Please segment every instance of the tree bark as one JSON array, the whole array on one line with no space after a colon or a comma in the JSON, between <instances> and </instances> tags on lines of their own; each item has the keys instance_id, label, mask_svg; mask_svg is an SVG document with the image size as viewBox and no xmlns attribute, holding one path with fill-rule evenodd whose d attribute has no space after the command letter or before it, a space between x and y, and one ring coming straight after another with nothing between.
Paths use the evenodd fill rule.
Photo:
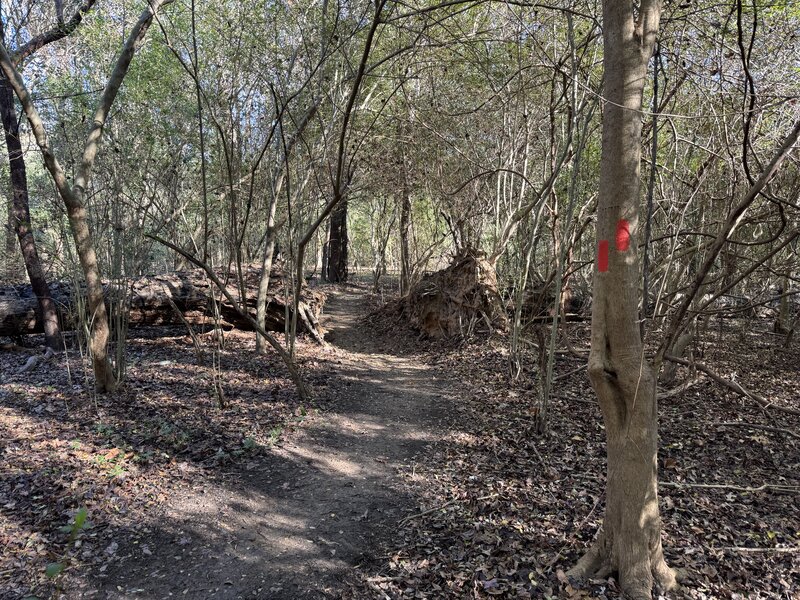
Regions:
<instances>
[{"instance_id":1,"label":"tree bark","mask_svg":"<svg viewBox=\"0 0 800 600\"><path fill-rule=\"evenodd\" d=\"M405 145L406 121L401 119L398 126L399 163L401 184L400 213L400 282L400 294L404 297L411 289L411 265L410 242L409 238L410 232L412 207L409 184L408 168L406 158Z\"/></svg>"},{"instance_id":2,"label":"tree bark","mask_svg":"<svg viewBox=\"0 0 800 600\"><path fill-rule=\"evenodd\" d=\"M332 213L330 219L327 260L324 270L324 280L333 283L338 283L346 281L348 276L348 270L347 266L348 258L347 203L347 198L342 198Z\"/></svg>"},{"instance_id":3,"label":"tree bark","mask_svg":"<svg viewBox=\"0 0 800 600\"><path fill-rule=\"evenodd\" d=\"M107 348L110 330L99 266L89 224L85 200L95 162L100 146L106 121L135 53L151 24L157 11L175 0L151 0L128 36L119 55L96 108L73 184L69 184L67 175L50 147L45 127L22 78L4 44L0 44L0 66L8 81L20 101L44 160L46 166L65 205L80 263L85 277L88 314L90 325L90 350L92 355L96 390L101 393L115 391L117 382Z\"/></svg>"},{"instance_id":4,"label":"tree bark","mask_svg":"<svg viewBox=\"0 0 800 600\"><path fill-rule=\"evenodd\" d=\"M57 351L63 347L56 306L51 296L38 253L32 230L29 203L26 168L19 132L17 116L14 104L14 95L7 79L0 74L0 118L2 118L8 155L12 195L10 222L18 240L23 260L33 291L37 296L47 347Z\"/></svg>"},{"instance_id":5,"label":"tree bark","mask_svg":"<svg viewBox=\"0 0 800 600\"><path fill-rule=\"evenodd\" d=\"M405 295L410 291L412 282L411 281L411 258L409 237L411 220L411 201L408 187L404 184L402 191L401 203L400 226L400 260L401 264L400 285L400 289L401 295Z\"/></svg>"},{"instance_id":6,"label":"tree bark","mask_svg":"<svg viewBox=\"0 0 800 600\"><path fill-rule=\"evenodd\" d=\"M17 252L16 250L18 246L14 230L14 218L13 203L8 201L4 195L0 194L0 202L7 204L7 209L6 222L4 225L4 277L8 280L15 280L19 277L18 268Z\"/></svg>"},{"instance_id":7,"label":"tree bark","mask_svg":"<svg viewBox=\"0 0 800 600\"><path fill-rule=\"evenodd\" d=\"M272 270L276 239L275 216L277 201L273 198L269 209L266 238L257 298L256 309L256 320L258 324L262 329L266 329L266 322L267 306L270 278ZM256 333L256 351L262 353L266 351L267 347L267 341L258 333Z\"/></svg>"},{"instance_id":8,"label":"tree bark","mask_svg":"<svg viewBox=\"0 0 800 600\"><path fill-rule=\"evenodd\" d=\"M657 419L656 378L644 354L638 319L639 272L637 234L639 222L642 97L648 62L653 50L660 18L660 1L644 0L635 16L633 4L616 0L603 0L604 73L604 107L597 224L598 256L594 276L594 294L589 375L600 404L606 431L608 457L605 518L594 544L569 573L572 577L585 578L617 572L621 586L628 597L638 600L651 599L654 580L664 588L676 587L676 573L667 566L663 556L657 486Z\"/></svg>"}]
</instances>

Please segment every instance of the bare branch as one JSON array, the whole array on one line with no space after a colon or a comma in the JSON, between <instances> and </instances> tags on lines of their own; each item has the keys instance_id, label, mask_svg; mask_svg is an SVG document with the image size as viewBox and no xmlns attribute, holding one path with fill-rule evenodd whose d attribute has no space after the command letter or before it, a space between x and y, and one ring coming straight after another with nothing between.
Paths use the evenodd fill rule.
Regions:
<instances>
[{"instance_id":1,"label":"bare branch","mask_svg":"<svg viewBox=\"0 0 800 600\"><path fill-rule=\"evenodd\" d=\"M46 131L42 120L34 105L30 94L25 85L23 78L16 68L4 44L0 41L0 68L19 99L32 130L37 144L41 150L46 167L50 173L60 194L65 201L71 201L73 195L62 167L50 148Z\"/></svg>"},{"instance_id":2,"label":"bare branch","mask_svg":"<svg viewBox=\"0 0 800 600\"><path fill-rule=\"evenodd\" d=\"M151 0L148 6L141 14L136 24L131 31L123 47L107 83L97 107L84 149L82 160L75 179L74 192L81 195L87 188L102 136L104 126L109 112L127 73L136 50L151 24L156 12L175 0Z\"/></svg>"},{"instance_id":3,"label":"bare branch","mask_svg":"<svg viewBox=\"0 0 800 600\"><path fill-rule=\"evenodd\" d=\"M60 1L56 2L58 17L58 24L51 29L33 38L16 51L11 54L11 62L15 67L42 47L66 37L76 30L81 23L84 17L91 9L97 0L85 0L78 8L71 18L66 23L63 19L63 7Z\"/></svg>"}]
</instances>

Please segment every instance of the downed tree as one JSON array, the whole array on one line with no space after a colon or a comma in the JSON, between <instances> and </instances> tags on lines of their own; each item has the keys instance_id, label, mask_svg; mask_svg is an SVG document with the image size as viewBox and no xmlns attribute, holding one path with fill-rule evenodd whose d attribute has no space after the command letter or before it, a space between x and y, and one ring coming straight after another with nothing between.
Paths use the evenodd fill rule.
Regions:
<instances>
[{"instance_id":1,"label":"downed tree","mask_svg":"<svg viewBox=\"0 0 800 600\"><path fill-rule=\"evenodd\" d=\"M482 330L504 329L508 326L506 312L497 287L497 275L493 264L479 251L466 251L455 257L447 268L424 276L406 295L388 306L387 310L395 312L408 321L412 326L431 337L447 337L472 333Z\"/></svg>"},{"instance_id":2,"label":"downed tree","mask_svg":"<svg viewBox=\"0 0 800 600\"><path fill-rule=\"evenodd\" d=\"M202 269L191 270L131 279L104 286L107 301L125 286L129 305L129 326L160 325L179 325L184 321L197 326L212 326L214 322L213 293L217 300L221 327L252 330L252 324L240 314L227 298L221 297ZM29 285L0 286L0 336L14 336L43 332L37 300ZM272 331L284 331L287 314L291 320L293 309L291 299L287 300L284 285L284 272L281 265L276 265L271 272L265 329ZM76 312L74 306L74 286L67 282L56 282L50 285L51 294L57 305L63 329L73 329L76 322ZM308 323L315 328L325 300L325 294L304 286L300 304L306 317L299 320L300 324ZM243 266L242 271L245 291L247 311L254 319L260 270L257 266ZM235 272L231 271L227 278L223 272L216 273L227 284L226 289L236 302L242 302ZM181 311L179 316L173 308L172 303ZM316 339L320 331L310 331Z\"/></svg>"},{"instance_id":3,"label":"downed tree","mask_svg":"<svg viewBox=\"0 0 800 600\"><path fill-rule=\"evenodd\" d=\"M555 300L554 284L537 281L529 284L529 287L524 290L521 300L521 319L524 324L543 323L552 323ZM562 293L560 318L568 322L576 322L583 321L588 318L587 310L590 304L590 298L583 293L570 287L565 287ZM507 311L513 315L516 306L517 290L512 287L505 290L504 295L508 298L507 305Z\"/></svg>"}]
</instances>

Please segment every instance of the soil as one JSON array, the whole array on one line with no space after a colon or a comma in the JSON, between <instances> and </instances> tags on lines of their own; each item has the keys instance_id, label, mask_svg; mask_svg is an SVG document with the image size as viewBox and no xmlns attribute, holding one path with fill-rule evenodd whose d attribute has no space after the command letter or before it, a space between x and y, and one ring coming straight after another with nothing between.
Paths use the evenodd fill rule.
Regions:
<instances>
[{"instance_id":1,"label":"soil","mask_svg":"<svg viewBox=\"0 0 800 600\"><path fill-rule=\"evenodd\" d=\"M429 349L425 360L442 374L470 383L459 404L461 428L433 448L434 459L405 474L425 514L404 523L383 562L358 568L348 597L354 600L414 598L458 599L477 598L604 600L622 598L614 575L575 585L565 575L595 538L604 513L606 443L601 415L586 373L586 355L557 354L556 376L547 433L537 433L534 412L538 402L535 347L522 352L523 374L515 381L509 376L508 336L497 335ZM800 344L785 348L783 337L770 334L770 323L762 319L714 319L713 328L691 352L718 372L765 396L773 405L769 410L705 377L689 389L659 402L659 490L664 548L668 564L683 571L688 577L679 592L653 595L659 600L793 600L800 597L800 418L795 412L800 406ZM564 328L576 353L588 352L589 323L573 323ZM384 315L383 328L396 332L398 325L391 315ZM681 367L679 379L692 377Z\"/></svg>"},{"instance_id":2,"label":"soil","mask_svg":"<svg viewBox=\"0 0 800 600\"><path fill-rule=\"evenodd\" d=\"M605 449L602 421L585 373L585 356L559 353L548 434L535 432L536 378L534 349L525 350L523 375L511 381L507 337L501 336L426 342L385 311L377 312L363 288L332 288L323 321L328 347L300 338L296 358L315 393L314 406L301 406L285 370L273 353L256 355L252 333L227 332L225 348L212 356L210 336L196 349L186 331L135 331L129 343L128 383L119 394L92 398L75 352L45 361L31 372L19 373L29 354L18 351L0 353L0 598L129 598L345 598L349 600L416 598L620 598L614 576L577 586L563 575L595 536L603 514ZM661 403L659 477L667 562L689 573L687 586L669 599L794 599L800 591L800 435L800 417L778 409L798 409L800 345L788 347L760 321L721 321L694 352L715 370L768 397L775 407L767 409L706 379ZM574 351L586 351L588 323L567 327ZM62 527L72 522L81 507L93 524L71 536ZM56 578L46 578L45 567L58 562L66 568Z\"/></svg>"}]
</instances>

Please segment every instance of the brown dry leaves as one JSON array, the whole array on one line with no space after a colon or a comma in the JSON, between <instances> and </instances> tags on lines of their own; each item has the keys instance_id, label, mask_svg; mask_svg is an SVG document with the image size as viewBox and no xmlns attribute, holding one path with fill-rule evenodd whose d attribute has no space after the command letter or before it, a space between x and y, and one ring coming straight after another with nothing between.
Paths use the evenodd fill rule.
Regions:
<instances>
[{"instance_id":1,"label":"brown dry leaves","mask_svg":"<svg viewBox=\"0 0 800 600\"><path fill-rule=\"evenodd\" d=\"M201 481L229 463L253 461L282 435L308 417L307 407L301 407L282 365L273 354L256 356L251 333L229 332L221 356L221 380L228 406L221 410L213 389L209 339L204 366L199 365L190 339L177 327L171 337L142 337L130 340L128 380L120 393L95 399L84 390L85 372L76 353L69 352L69 370L63 354L27 374L17 374L16 364L28 357L20 353L0 353L0 546L0 597L49 596L54 584L45 577L45 564L68 558L70 574L80 581L89 570L100 577L114 558L123 536L137 536L147 532L143 523L173 495ZM60 530L81 507L86 507L93 526L79 533L75 542L67 548L68 534ZM313 362L314 347L300 343L301 362ZM70 589L75 592L88 582L70 582Z\"/></svg>"},{"instance_id":2,"label":"brown dry leaves","mask_svg":"<svg viewBox=\"0 0 800 600\"><path fill-rule=\"evenodd\" d=\"M581 589L563 575L594 537L603 516L605 453L602 419L584 370L557 382L549 435L537 436L532 425L535 373L529 372L515 385L509 382L505 339L495 338L455 348L431 346L428 359L462 391L462 432L440 443L431 460L412 466L406 474L407 483L420 500L420 516L408 519L398 531L396 543L387 550L389 558L362 569L349 592L354 598L619 598L619 591L614 578L592 581ZM800 592L799 493L767 491L744 493L730 490L663 486L660 493L667 562L686 571L690 577L679 598L787 598ZM757 405L704 382L661 406L660 481L671 484L725 482L744 487L768 483L800 487L800 455L796 438L762 431L719 429L713 423L736 420L779 425L797 431L800 420L787 415L763 412ZM737 343L737 333L728 332L724 341L714 340L714 364L747 373L747 383L777 401L797 406L799 353L797 343L791 351L766 353L757 346ZM557 362L557 375L574 371L582 362L567 355ZM587 345L587 326L576 325L572 331L574 346ZM535 365L532 355L525 363Z\"/></svg>"}]
</instances>

